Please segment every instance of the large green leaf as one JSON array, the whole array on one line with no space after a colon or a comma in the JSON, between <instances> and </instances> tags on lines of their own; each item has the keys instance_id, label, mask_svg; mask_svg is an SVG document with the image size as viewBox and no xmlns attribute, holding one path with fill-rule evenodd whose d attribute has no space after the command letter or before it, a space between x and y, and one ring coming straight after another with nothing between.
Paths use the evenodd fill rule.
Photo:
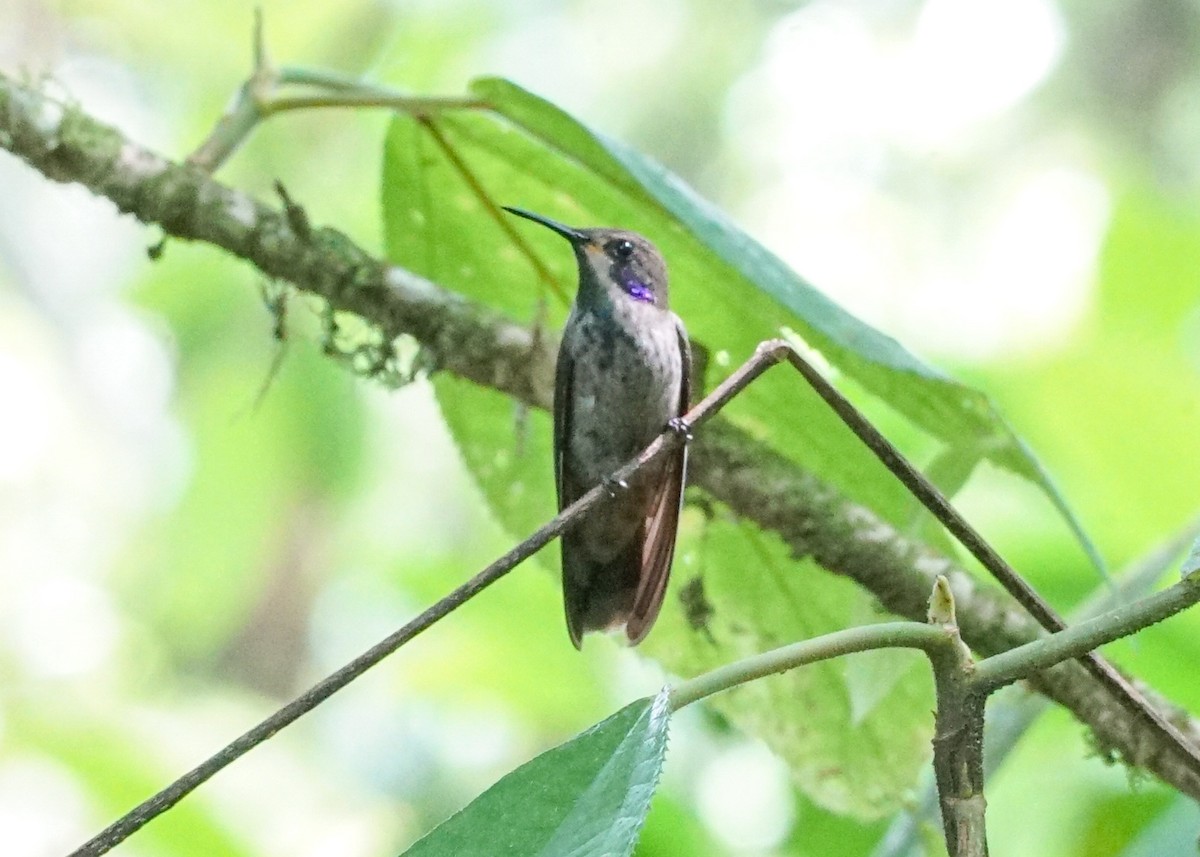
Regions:
<instances>
[{"instance_id":1,"label":"large green leaf","mask_svg":"<svg viewBox=\"0 0 1200 857\"><path fill-rule=\"evenodd\" d=\"M821 350L837 375L882 400L919 430L914 436L952 466L936 468L948 489L961 486L976 461L988 459L1033 480L1059 501L1036 464L982 395L928 368L896 343L836 307L652 162L586 129L560 110L504 81L483 80L473 90L495 110L395 118L385 149L383 199L388 253L400 264L522 320L542 319L551 337L561 324L576 280L573 256L560 238L501 214L498 204L520 205L576 225L621 225L650 235L670 262L673 306L711 354L710 384L751 353L760 341L790 329ZM871 818L895 809L928 752L928 681L919 665L884 654L745 690L720 704L740 727L759 735L787 759L802 787L818 804ZM873 619L875 605L868 594L794 559L764 534L725 518L704 525L692 513L681 537L673 593L645 649L671 670L685 676L778 644ZM755 384L725 412L730 420L905 530L941 547L942 532L923 528L908 494L797 376L778 369ZM434 380L446 421L495 515L517 538L530 532L554 512L549 418L541 412L521 416L510 399L441 375ZM710 628L697 631L680 598L701 573Z\"/></svg>"},{"instance_id":2,"label":"large green leaf","mask_svg":"<svg viewBox=\"0 0 1200 857\"><path fill-rule=\"evenodd\" d=\"M701 252L679 257L668 252L675 282L703 285L703 297L713 299L719 291L723 308L737 316L748 314L795 328L838 369L866 387L931 434L953 445L968 444L982 450L990 461L1036 483L1055 504L1098 569L1104 564L1086 533L1032 452L1013 432L984 394L929 367L891 338L857 319L810 285L667 170L633 149L588 129L551 104L502 79L488 78L475 82L472 89L500 113L555 150L589 168L631 199L653 204L673 232L681 227L703 245ZM760 291L775 299L776 306L760 315L760 304L746 305L747 295ZM699 340L737 354L729 343L699 335ZM701 261L694 273L677 262L694 258ZM779 306L790 312L785 320L778 320ZM660 244L665 240L657 229L651 233ZM717 323L731 316L717 314ZM610 221L625 225L635 220Z\"/></svg>"},{"instance_id":3,"label":"large green leaf","mask_svg":"<svg viewBox=\"0 0 1200 857\"><path fill-rule=\"evenodd\" d=\"M652 236L671 263L672 302L693 336L714 353L713 375L749 356L761 340L777 334L784 324L799 328L797 320L765 292L750 285L712 255L695 236L630 185L617 186L571 152L557 151L490 114L472 113L437 119L437 135L454 148L455 158L449 158L425 125L402 116L394 122L387 144L384 193L388 250L393 259L443 284L501 309L518 318L533 319L540 298L549 300L547 327L557 329L566 313L566 303L540 284L535 265L545 271L560 295L572 295L576 277L573 257L561 239L544 230L527 229L514 218L499 219L475 193L481 187L492 204L511 203L551 214L572 223L619 223ZM874 461L826 406L793 378L782 373L770 374L739 398L734 417L805 466L852 492L855 497L889 515L907 501L905 491ZM470 169L470 180L462 176L459 163Z\"/></svg>"},{"instance_id":4,"label":"large green leaf","mask_svg":"<svg viewBox=\"0 0 1200 857\"><path fill-rule=\"evenodd\" d=\"M449 286L523 318L533 319L537 300L555 289L547 323L552 327L562 318L574 282L573 259L559 239L504 219L495 206L515 203L578 225L618 224L649 234L663 250L672 270L672 302L693 335L717 355L715 370L746 358L760 341L790 327L819 349L833 366L947 445L963 447L1039 485L1059 508L1098 566L1101 562L1047 475L983 394L933 370L892 340L838 307L651 160L588 129L552 105L501 79L482 79L471 88L496 111L461 112L428 118L397 117L388 138L384 180L385 228L389 252L398 261ZM791 457L900 524L903 491L866 453L824 405L792 378L770 376L745 394L736 409L737 417Z\"/></svg>"},{"instance_id":5,"label":"large green leaf","mask_svg":"<svg viewBox=\"0 0 1200 857\"><path fill-rule=\"evenodd\" d=\"M533 857L621 857L632 853L654 793L665 757L669 719L666 689L656 697L639 700L560 746L546 752L502 778L460 812L448 819L404 853L408 857L491 857L500 853Z\"/></svg>"}]
</instances>

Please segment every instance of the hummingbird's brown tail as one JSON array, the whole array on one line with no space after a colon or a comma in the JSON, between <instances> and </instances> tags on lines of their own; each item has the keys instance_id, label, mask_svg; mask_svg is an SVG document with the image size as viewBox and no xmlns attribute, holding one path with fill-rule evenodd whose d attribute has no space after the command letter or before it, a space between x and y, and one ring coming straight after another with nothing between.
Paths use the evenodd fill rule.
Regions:
<instances>
[{"instance_id":1,"label":"hummingbird's brown tail","mask_svg":"<svg viewBox=\"0 0 1200 857\"><path fill-rule=\"evenodd\" d=\"M588 631L606 630L624 625L629 619L639 584L642 560L642 547L639 539L634 539L609 562L603 563L586 560L583 551L573 549L569 535L563 541L563 593L568 630L575 648L581 649L583 634Z\"/></svg>"}]
</instances>

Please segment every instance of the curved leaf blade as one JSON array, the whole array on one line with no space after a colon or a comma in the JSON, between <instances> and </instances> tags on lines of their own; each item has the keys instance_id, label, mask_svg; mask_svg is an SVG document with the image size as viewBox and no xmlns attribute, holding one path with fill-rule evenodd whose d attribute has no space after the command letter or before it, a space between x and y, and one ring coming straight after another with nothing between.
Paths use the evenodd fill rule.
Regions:
<instances>
[{"instance_id":1,"label":"curved leaf blade","mask_svg":"<svg viewBox=\"0 0 1200 857\"><path fill-rule=\"evenodd\" d=\"M1054 504L1096 568L1103 573L1104 560L1045 469L982 392L958 382L926 364L893 339L851 315L790 269L784 262L739 229L718 210L658 163L625 145L590 130L548 102L501 78L475 80L471 89L497 111L566 156L587 165L614 186L654 204L701 243L708 253L707 267L712 276L744 292L746 285L761 290L792 314L786 322L826 356L830 363L891 405L930 434L954 445L965 443L982 450L989 460L1038 486Z\"/></svg>"},{"instance_id":2,"label":"curved leaf blade","mask_svg":"<svg viewBox=\"0 0 1200 857\"><path fill-rule=\"evenodd\" d=\"M632 853L653 796L665 757L669 720L667 689L656 697L639 700L565 743L542 754L501 779L460 812L452 816L403 853L405 857L492 857L497 854L518 854L533 857L622 857Z\"/></svg>"}]
</instances>

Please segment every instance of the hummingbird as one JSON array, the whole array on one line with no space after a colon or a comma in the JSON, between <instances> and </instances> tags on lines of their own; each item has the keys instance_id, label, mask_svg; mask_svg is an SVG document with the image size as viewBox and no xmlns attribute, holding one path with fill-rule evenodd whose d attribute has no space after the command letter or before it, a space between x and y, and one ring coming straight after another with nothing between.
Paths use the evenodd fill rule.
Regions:
<instances>
[{"instance_id":1,"label":"hummingbird","mask_svg":"<svg viewBox=\"0 0 1200 857\"><path fill-rule=\"evenodd\" d=\"M667 427L686 432L682 418L689 406L691 364L689 340L681 320L669 309L667 270L662 256L651 242L635 232L605 228L574 228L523 209L504 207L507 211L542 225L566 239L572 247L579 272L578 291L563 332L557 358L553 406L555 478L560 512L644 449ZM649 468L639 472L622 493L578 522L561 539L563 592L567 626L572 643L580 650L584 632L623 627L630 644L635 646L650 631L662 604L672 563L686 475L687 443Z\"/></svg>"}]
</instances>

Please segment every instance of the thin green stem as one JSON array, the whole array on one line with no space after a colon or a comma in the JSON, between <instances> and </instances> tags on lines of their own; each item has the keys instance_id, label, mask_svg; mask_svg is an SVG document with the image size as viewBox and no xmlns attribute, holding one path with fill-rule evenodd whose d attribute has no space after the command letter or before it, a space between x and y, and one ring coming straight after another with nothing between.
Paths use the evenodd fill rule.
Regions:
<instances>
[{"instance_id":1,"label":"thin green stem","mask_svg":"<svg viewBox=\"0 0 1200 857\"><path fill-rule=\"evenodd\" d=\"M283 66L275 70L275 80L279 87L289 86L310 87L327 92L347 94L355 98L374 99L379 102L377 106L392 106L396 109L408 112L435 112L444 110L475 109L487 108L488 104L480 99L455 96L426 96L414 97L400 90L356 77L322 69L296 66Z\"/></svg>"},{"instance_id":2,"label":"thin green stem","mask_svg":"<svg viewBox=\"0 0 1200 857\"><path fill-rule=\"evenodd\" d=\"M420 115L427 115L449 110L486 109L488 105L480 99L456 97L413 97L394 89L325 70L296 67L272 67L266 53L261 10L257 10L255 20L253 51L254 71L242 84L229 107L206 138L188 158L188 163L211 174L236 151L259 123L273 115L289 111L320 108L382 108ZM299 95L281 95L279 91L288 86L309 88L317 91Z\"/></svg>"},{"instance_id":3,"label":"thin green stem","mask_svg":"<svg viewBox=\"0 0 1200 857\"><path fill-rule=\"evenodd\" d=\"M360 92L340 90L326 94L290 96L272 96L259 105L260 118L266 118L275 114L288 111L319 108L385 108L412 114L424 114L449 110L474 109L485 109L488 105L483 100L466 98L415 97L398 94L377 93L369 87Z\"/></svg>"},{"instance_id":4,"label":"thin green stem","mask_svg":"<svg viewBox=\"0 0 1200 857\"><path fill-rule=\"evenodd\" d=\"M929 653L952 644L951 637L944 628L913 622L887 622L847 629L785 646L727 664L682 682L672 689L670 696L670 708L672 712L714 694L763 677L787 671L794 668L852 653L883 648L915 648Z\"/></svg>"},{"instance_id":5,"label":"thin green stem","mask_svg":"<svg viewBox=\"0 0 1200 857\"><path fill-rule=\"evenodd\" d=\"M1065 660L1076 658L1100 646L1136 632L1184 610L1200 601L1200 580L1185 579L1165 590L1129 604L1122 605L1104 614L1049 636L987 658L977 664L972 681L979 692L989 693L1009 683L1029 676Z\"/></svg>"},{"instance_id":6,"label":"thin green stem","mask_svg":"<svg viewBox=\"0 0 1200 857\"><path fill-rule=\"evenodd\" d=\"M290 84L315 87L337 91L346 91L369 92L380 95L403 95L399 91L382 85L363 80L356 76L344 74L330 70L300 66L280 66L277 71L278 80L282 84Z\"/></svg>"}]
</instances>

